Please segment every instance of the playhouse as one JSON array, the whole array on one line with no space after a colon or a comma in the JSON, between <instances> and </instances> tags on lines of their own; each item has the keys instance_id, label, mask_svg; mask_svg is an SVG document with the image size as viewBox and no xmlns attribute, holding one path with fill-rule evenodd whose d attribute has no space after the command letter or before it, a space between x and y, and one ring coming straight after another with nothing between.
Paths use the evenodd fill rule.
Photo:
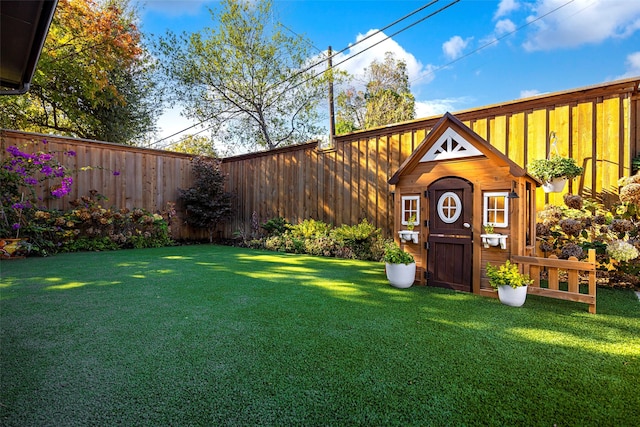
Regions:
<instances>
[{"instance_id":1,"label":"playhouse","mask_svg":"<svg viewBox=\"0 0 640 427\"><path fill-rule=\"evenodd\" d=\"M484 275L486 263L501 264L513 256L533 255L535 246L536 204L535 190L539 182L450 113L445 113L388 182L393 186L394 232L396 241L416 258L416 282L424 285L442 287L479 294L495 295Z\"/></svg>"}]
</instances>

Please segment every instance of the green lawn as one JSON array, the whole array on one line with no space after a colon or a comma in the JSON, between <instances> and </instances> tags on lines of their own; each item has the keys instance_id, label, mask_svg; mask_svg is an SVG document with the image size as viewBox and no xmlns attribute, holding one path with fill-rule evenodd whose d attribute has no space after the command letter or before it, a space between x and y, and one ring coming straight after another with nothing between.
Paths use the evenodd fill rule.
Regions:
<instances>
[{"instance_id":1,"label":"green lawn","mask_svg":"<svg viewBox=\"0 0 640 427\"><path fill-rule=\"evenodd\" d=\"M129 426L226 425L359 425L640 426L640 305L631 291L598 289L598 315L589 315L586 305L530 296L522 309L503 306L498 300L425 287L398 290L387 285L382 264L255 251L206 245L98 253L79 253L1 262L0 424L4 426L125 425Z\"/></svg>"}]
</instances>

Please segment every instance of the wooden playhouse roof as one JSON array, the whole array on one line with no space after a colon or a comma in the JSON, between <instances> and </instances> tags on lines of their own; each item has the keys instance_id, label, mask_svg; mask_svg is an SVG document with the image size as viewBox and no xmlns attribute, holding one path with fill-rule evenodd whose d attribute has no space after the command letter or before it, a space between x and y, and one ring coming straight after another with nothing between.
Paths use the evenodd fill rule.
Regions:
<instances>
[{"instance_id":1,"label":"wooden playhouse roof","mask_svg":"<svg viewBox=\"0 0 640 427\"><path fill-rule=\"evenodd\" d=\"M481 152L481 154L492 159L502 165L508 166L511 174L516 177L528 176L532 180L538 183L538 181L526 172L526 170L514 162L505 155L490 144L479 135L449 112L446 112L434 126L421 143L416 148L412 154L405 160L393 176L389 179L388 183L393 185L397 184L401 176L409 170L412 170L419 161L445 131L449 128L465 135L465 139Z\"/></svg>"}]
</instances>

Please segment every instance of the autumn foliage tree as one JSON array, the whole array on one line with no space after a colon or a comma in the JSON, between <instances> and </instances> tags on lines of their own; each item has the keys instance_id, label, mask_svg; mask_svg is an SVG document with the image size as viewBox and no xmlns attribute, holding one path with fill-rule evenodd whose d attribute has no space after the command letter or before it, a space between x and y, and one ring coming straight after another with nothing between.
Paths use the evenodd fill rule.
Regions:
<instances>
[{"instance_id":1,"label":"autumn foliage tree","mask_svg":"<svg viewBox=\"0 0 640 427\"><path fill-rule=\"evenodd\" d=\"M121 143L132 143L140 140L155 128L155 103L151 98L153 93L152 64L142 45L141 36L135 24L135 13L129 9L128 0L110 0L99 2L92 0L59 0L40 58L30 91L25 95L0 98L0 127L42 132L54 132L60 134Z\"/></svg>"}]
</instances>

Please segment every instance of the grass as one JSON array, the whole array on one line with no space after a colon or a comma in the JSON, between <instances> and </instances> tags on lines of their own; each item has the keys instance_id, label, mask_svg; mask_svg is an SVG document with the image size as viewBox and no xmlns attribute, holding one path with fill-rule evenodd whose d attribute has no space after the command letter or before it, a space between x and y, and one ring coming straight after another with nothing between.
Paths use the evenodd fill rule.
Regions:
<instances>
[{"instance_id":1,"label":"grass","mask_svg":"<svg viewBox=\"0 0 640 427\"><path fill-rule=\"evenodd\" d=\"M1 263L0 300L0 424L4 426L83 425L393 425L532 425L640 426L640 305L631 291L598 289L598 315L589 315L586 305L530 296L522 309L503 306L497 300L422 286L400 291L387 285L382 264L293 255L207 245L97 253L76 253Z\"/></svg>"}]
</instances>

